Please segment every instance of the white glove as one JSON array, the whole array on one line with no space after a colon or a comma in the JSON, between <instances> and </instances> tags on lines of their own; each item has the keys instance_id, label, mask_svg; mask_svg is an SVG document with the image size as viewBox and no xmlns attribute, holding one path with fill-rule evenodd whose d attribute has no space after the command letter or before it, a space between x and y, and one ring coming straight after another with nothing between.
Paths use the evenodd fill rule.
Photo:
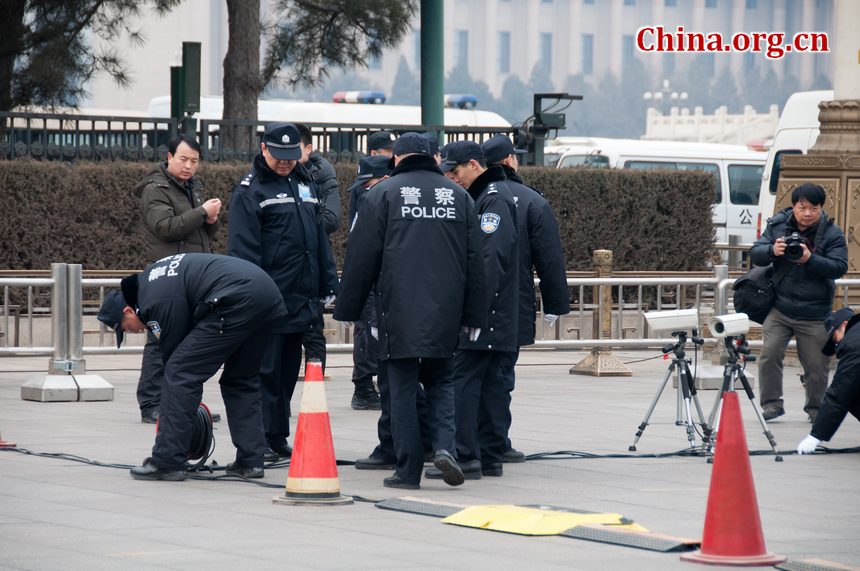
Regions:
<instances>
[{"instance_id":1,"label":"white glove","mask_svg":"<svg viewBox=\"0 0 860 571\"><path fill-rule=\"evenodd\" d=\"M465 326L463 326L462 331L468 334L468 338L470 342L475 342L478 338L481 332L481 328L477 328Z\"/></svg>"},{"instance_id":2,"label":"white glove","mask_svg":"<svg viewBox=\"0 0 860 571\"><path fill-rule=\"evenodd\" d=\"M331 306L331 304L335 301L336 297L335 295L327 295L321 300L324 302L324 306Z\"/></svg>"},{"instance_id":3,"label":"white glove","mask_svg":"<svg viewBox=\"0 0 860 571\"><path fill-rule=\"evenodd\" d=\"M799 455L808 454L813 454L817 446L821 441L810 434L805 437L797 446L797 452Z\"/></svg>"},{"instance_id":4,"label":"white glove","mask_svg":"<svg viewBox=\"0 0 860 571\"><path fill-rule=\"evenodd\" d=\"M559 316L558 315L548 314L544 314L544 319L547 325L553 325L557 320Z\"/></svg>"},{"instance_id":5,"label":"white glove","mask_svg":"<svg viewBox=\"0 0 860 571\"><path fill-rule=\"evenodd\" d=\"M379 339L378 328L372 326L370 329L371 335L374 339L378 340Z\"/></svg>"}]
</instances>

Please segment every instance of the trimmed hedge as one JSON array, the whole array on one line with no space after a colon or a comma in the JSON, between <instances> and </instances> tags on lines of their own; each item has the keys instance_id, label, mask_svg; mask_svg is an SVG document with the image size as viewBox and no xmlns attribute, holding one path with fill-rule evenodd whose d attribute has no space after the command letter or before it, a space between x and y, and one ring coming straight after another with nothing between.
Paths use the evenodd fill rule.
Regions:
<instances>
[{"instance_id":1,"label":"trimmed hedge","mask_svg":"<svg viewBox=\"0 0 860 571\"><path fill-rule=\"evenodd\" d=\"M558 169L531 167L520 171L526 183L542 190L556 213L569 270L591 270L591 251L604 248L614 251L614 270L704 270L714 237L710 206L713 194L711 177L705 173L668 171L636 171L593 169ZM136 269L147 264L138 202L131 189L151 169L151 164L115 162L67 163L14 160L0 163L0 269L48 269L52 262L81 263L85 269ZM228 206L230 191L250 166L243 163L203 163L198 172L207 196L219 197ZM356 164L335 164L341 188L344 218L348 211L345 189L353 182L357 169ZM347 237L346 220L331 238L338 267L342 263ZM222 228L214 242L214 250L225 253L227 213L222 218Z\"/></svg>"}]
</instances>

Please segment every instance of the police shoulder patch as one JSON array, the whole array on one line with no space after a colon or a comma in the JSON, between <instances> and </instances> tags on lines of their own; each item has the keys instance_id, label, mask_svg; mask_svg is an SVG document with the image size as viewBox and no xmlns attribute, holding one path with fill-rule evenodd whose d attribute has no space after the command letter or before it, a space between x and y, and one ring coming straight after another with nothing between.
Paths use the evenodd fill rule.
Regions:
<instances>
[{"instance_id":1,"label":"police shoulder patch","mask_svg":"<svg viewBox=\"0 0 860 571\"><path fill-rule=\"evenodd\" d=\"M243 186L250 186L251 182L254 177L254 172L247 174L245 178L239 183Z\"/></svg>"},{"instance_id":2,"label":"police shoulder patch","mask_svg":"<svg viewBox=\"0 0 860 571\"><path fill-rule=\"evenodd\" d=\"M480 222L480 226L482 231L488 234L496 231L500 223L501 217L494 213L488 212L482 214Z\"/></svg>"},{"instance_id":3,"label":"police shoulder patch","mask_svg":"<svg viewBox=\"0 0 860 571\"><path fill-rule=\"evenodd\" d=\"M161 329L159 323L156 321L149 321L146 325L147 327L156 338L156 339L160 339Z\"/></svg>"}]
</instances>

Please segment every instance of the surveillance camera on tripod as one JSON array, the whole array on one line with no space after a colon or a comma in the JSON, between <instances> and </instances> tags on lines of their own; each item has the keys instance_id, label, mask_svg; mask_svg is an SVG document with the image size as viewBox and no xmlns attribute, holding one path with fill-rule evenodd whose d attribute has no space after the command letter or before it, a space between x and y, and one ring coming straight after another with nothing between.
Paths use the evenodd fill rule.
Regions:
<instances>
[{"instance_id":1,"label":"surveillance camera on tripod","mask_svg":"<svg viewBox=\"0 0 860 571\"><path fill-rule=\"evenodd\" d=\"M746 313L737 313L711 317L708 321L708 327L712 335L719 338L730 337L735 337L746 334L749 329L749 319Z\"/></svg>"},{"instance_id":2,"label":"surveillance camera on tripod","mask_svg":"<svg viewBox=\"0 0 860 571\"><path fill-rule=\"evenodd\" d=\"M668 344L661 349L664 355L672 354L672 359L667 372L643 420L638 427L632 445L628 447L628 451L636 451L638 442L647 426L658 402L671 376L676 375L677 397L676 425L685 426L691 451L696 451L696 430L692 407L695 406L703 439L702 451L706 451L710 441L711 429L706 422L697 395L694 377L690 370L690 360L686 356L685 350L689 331L691 334L689 339L695 346L704 344L704 339L698 336L698 313L696 309L649 312L644 314L650 327L656 331L669 331L678 338L676 342Z\"/></svg>"},{"instance_id":3,"label":"surveillance camera on tripod","mask_svg":"<svg viewBox=\"0 0 860 571\"><path fill-rule=\"evenodd\" d=\"M681 332L694 331L698 329L698 311L695 309L687 309L683 310L657 311L643 313L650 328L657 332L667 331L672 333Z\"/></svg>"},{"instance_id":4,"label":"surveillance camera on tripod","mask_svg":"<svg viewBox=\"0 0 860 571\"><path fill-rule=\"evenodd\" d=\"M724 368L722 387L718 394L710 415L708 421L714 432L714 437L710 444L716 443L716 433L719 428L719 418L724 392L735 392L735 379L739 380L753 408L754 412L775 455L775 461L779 462L783 461L772 433L769 429L761 411L756 401L754 392L744 372L745 363L755 361L755 355L750 354L750 350L746 338L746 334L749 329L749 320L747 315L743 313L714 316L708 320L708 325L712 335L723 339L727 355L727 361Z\"/></svg>"}]
</instances>

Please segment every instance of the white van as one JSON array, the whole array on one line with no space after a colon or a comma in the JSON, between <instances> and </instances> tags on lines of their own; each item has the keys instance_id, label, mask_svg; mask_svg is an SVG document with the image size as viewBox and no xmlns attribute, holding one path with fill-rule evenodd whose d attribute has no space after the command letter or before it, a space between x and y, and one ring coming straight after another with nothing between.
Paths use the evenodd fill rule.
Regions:
<instances>
[{"instance_id":1,"label":"white van","mask_svg":"<svg viewBox=\"0 0 860 571\"><path fill-rule=\"evenodd\" d=\"M833 100L833 91L822 91L798 92L789 97L781 115L768 155L763 176L759 198L759 218L757 224L757 236L763 231L767 220L774 213L776 192L781 168L781 157L787 154L806 154L809 148L813 146L819 134L818 106L820 102Z\"/></svg>"},{"instance_id":2,"label":"white van","mask_svg":"<svg viewBox=\"0 0 860 571\"><path fill-rule=\"evenodd\" d=\"M590 138L568 138L563 144L555 145L560 154L556 166L562 168L578 166L595 167L653 169L702 170L713 174L715 178L715 198L712 207L717 243L727 243L730 236L738 236L741 244L751 244L756 238L756 221L758 217L759 191L767 154L738 145L667 141L624 139Z\"/></svg>"}]
</instances>

